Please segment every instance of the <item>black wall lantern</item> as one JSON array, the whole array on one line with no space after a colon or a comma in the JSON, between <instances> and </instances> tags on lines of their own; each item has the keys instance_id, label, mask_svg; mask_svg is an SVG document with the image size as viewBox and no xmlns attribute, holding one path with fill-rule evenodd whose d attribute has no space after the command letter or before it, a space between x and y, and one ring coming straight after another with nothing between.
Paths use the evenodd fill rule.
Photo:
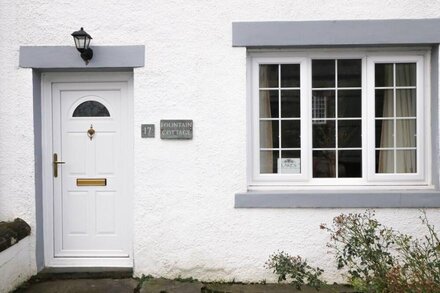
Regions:
<instances>
[{"instance_id":1,"label":"black wall lantern","mask_svg":"<svg viewBox=\"0 0 440 293\"><path fill-rule=\"evenodd\" d=\"M71 34L73 36L77 50L81 53L81 58L85 61L86 65L87 65L92 58L93 56L93 50L89 48L90 42L92 38L89 34L84 31L82 27L79 31L76 31Z\"/></svg>"}]
</instances>

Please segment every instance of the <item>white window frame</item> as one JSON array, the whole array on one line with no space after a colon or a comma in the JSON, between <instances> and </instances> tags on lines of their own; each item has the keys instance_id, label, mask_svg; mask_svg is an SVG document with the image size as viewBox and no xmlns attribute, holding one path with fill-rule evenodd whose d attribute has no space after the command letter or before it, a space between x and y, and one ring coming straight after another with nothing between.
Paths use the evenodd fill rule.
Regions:
<instances>
[{"instance_id":1,"label":"white window frame","mask_svg":"<svg viewBox=\"0 0 440 293\"><path fill-rule=\"evenodd\" d=\"M368 180L372 182L382 182L392 184L400 184L404 181L406 185L416 185L424 182L425 172L426 167L431 162L425 159L425 154L429 154L430 150L426 148L431 144L426 141L430 139L430 120L423 119L424 116L429 116L430 103L429 90L425 90L428 73L425 69L423 56L407 55L409 56L376 56L368 58L368 68L372 69L368 72L367 83L367 91L371 97L375 90L374 78L375 74L375 64L386 63L417 63L416 88L416 136L416 165L417 173L400 173L392 174L375 172L375 160L368 160ZM376 100L372 99L367 101L368 113L373 115L368 118L368 136L375 138L375 120L374 113ZM375 158L375 139L369 139L367 149L369 157Z\"/></svg>"},{"instance_id":2,"label":"white window frame","mask_svg":"<svg viewBox=\"0 0 440 293\"><path fill-rule=\"evenodd\" d=\"M300 64L300 75L302 76L306 74L306 65L307 59L299 57L285 57L275 59L262 57L264 58L253 58L253 65L252 84L257 85L252 87L252 95L253 99L252 103L252 113L257 116L258 123L252 127L254 133L252 145L258 149L253 151L254 172L253 175L256 180L262 182L278 182L301 181L306 181L309 170L308 166L304 166L302 162L309 160L309 154L301 150L301 174L260 174L259 131L259 77L258 72L260 64L276 64L285 63ZM306 127L306 123L302 122L302 115L300 124L301 138L300 142L302 150L304 144L308 143L309 139ZM301 77L300 84L300 100L303 101L306 97L306 93L304 90L307 80ZM310 111L306 103L301 102L300 111L301 115Z\"/></svg>"},{"instance_id":3,"label":"white window frame","mask_svg":"<svg viewBox=\"0 0 440 293\"><path fill-rule=\"evenodd\" d=\"M248 110L249 136L248 143L250 156L248 156L248 190L273 190L296 189L300 187L306 189L321 189L326 186L328 189L379 188L403 189L408 187L423 188L431 188L431 116L429 111L431 102L430 91L430 48L409 49L405 48L363 48L358 49L320 49L281 51L257 50L248 52ZM368 140L362 135L362 178L313 178L311 161L312 155L312 130L311 115L312 109L311 88L311 59L362 59L362 134L367 133ZM374 131L374 70L374 62L390 63L409 62L417 62L417 173L405 174L375 174ZM260 174L259 131L259 64L285 64L292 63L300 64L301 86L301 174Z\"/></svg>"}]
</instances>

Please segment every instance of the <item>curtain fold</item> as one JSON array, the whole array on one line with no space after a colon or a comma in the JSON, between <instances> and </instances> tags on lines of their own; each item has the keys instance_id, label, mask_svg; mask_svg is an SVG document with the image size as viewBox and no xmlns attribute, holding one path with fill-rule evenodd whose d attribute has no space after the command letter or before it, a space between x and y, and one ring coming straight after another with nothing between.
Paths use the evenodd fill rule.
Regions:
<instances>
[{"instance_id":1,"label":"curtain fold","mask_svg":"<svg viewBox=\"0 0 440 293\"><path fill-rule=\"evenodd\" d=\"M259 124L260 130L260 147L263 146L266 148L273 148L272 122L268 120L267 122ZM260 108L260 117L271 118L271 108L270 91L266 90L259 92L260 98L259 106ZM272 173L274 172L273 168L274 164L273 159L273 151L268 152L268 151L260 151L260 172L263 173ZM267 87L269 83L267 71L260 68L260 87ZM265 154L264 156L261 152Z\"/></svg>"},{"instance_id":2,"label":"curtain fold","mask_svg":"<svg viewBox=\"0 0 440 293\"><path fill-rule=\"evenodd\" d=\"M380 150L379 152L378 173L390 173L394 172L394 152L386 150ZM393 134L394 130L393 121L391 120L382 120L380 148L393 147L394 145ZM382 117L393 117L394 113L393 90L384 90L383 106L383 110ZM387 70L384 77L385 81L384 85L385 84L393 84L393 70Z\"/></svg>"}]
</instances>

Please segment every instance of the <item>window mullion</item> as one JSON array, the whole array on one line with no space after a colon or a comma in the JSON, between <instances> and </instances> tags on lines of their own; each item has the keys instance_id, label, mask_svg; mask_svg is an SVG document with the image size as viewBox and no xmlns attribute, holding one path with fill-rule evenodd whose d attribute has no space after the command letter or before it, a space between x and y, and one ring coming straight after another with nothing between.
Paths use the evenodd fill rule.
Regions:
<instances>
[{"instance_id":1,"label":"window mullion","mask_svg":"<svg viewBox=\"0 0 440 293\"><path fill-rule=\"evenodd\" d=\"M338 144L338 95L338 60L335 60L335 178L339 178L339 172L338 167L339 169Z\"/></svg>"},{"instance_id":2,"label":"window mullion","mask_svg":"<svg viewBox=\"0 0 440 293\"><path fill-rule=\"evenodd\" d=\"M397 125L396 127L397 122L396 115L397 117L396 97L396 63L393 63L393 151L394 161L393 172L397 174L397 150L396 152L397 146L397 138L396 140L397 134Z\"/></svg>"},{"instance_id":3,"label":"window mullion","mask_svg":"<svg viewBox=\"0 0 440 293\"><path fill-rule=\"evenodd\" d=\"M278 122L279 124L278 129L279 147L279 152L278 161L281 161L281 157L282 151L281 152L282 147L281 126L281 64L278 64Z\"/></svg>"},{"instance_id":4,"label":"window mullion","mask_svg":"<svg viewBox=\"0 0 440 293\"><path fill-rule=\"evenodd\" d=\"M313 119L312 121L313 115L313 105L312 101L313 97L313 92L312 87L313 89L312 78L312 60L313 59L309 58L306 63L307 75L307 79L305 83L308 86L304 90L306 91L307 105L308 106L306 110L305 116L307 123L307 128L309 134L307 144L302 147L307 152L309 160L307 163L308 169L308 180L313 180Z\"/></svg>"}]
</instances>

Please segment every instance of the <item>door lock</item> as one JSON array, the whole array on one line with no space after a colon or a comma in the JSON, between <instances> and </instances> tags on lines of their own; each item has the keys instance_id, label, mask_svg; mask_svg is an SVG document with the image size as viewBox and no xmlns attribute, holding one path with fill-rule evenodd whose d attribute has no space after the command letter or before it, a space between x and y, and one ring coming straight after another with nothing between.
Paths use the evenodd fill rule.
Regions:
<instances>
[{"instance_id":1,"label":"door lock","mask_svg":"<svg viewBox=\"0 0 440 293\"><path fill-rule=\"evenodd\" d=\"M53 156L53 174L55 178L58 177L58 165L61 164L65 164L65 162L63 161L58 161L58 157L57 153L54 153Z\"/></svg>"}]
</instances>

